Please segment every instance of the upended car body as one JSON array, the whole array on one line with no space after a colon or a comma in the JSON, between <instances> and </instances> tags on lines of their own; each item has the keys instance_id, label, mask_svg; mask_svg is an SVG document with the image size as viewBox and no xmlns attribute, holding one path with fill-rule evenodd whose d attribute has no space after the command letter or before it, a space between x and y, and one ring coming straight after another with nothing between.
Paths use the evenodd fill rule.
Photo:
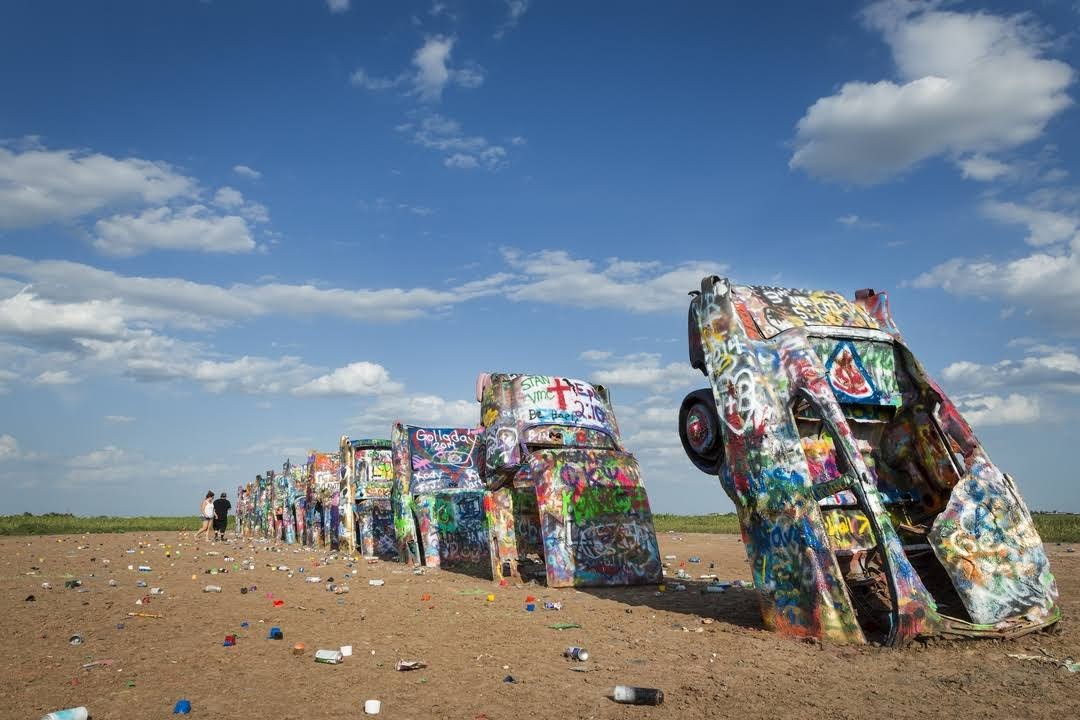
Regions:
<instances>
[{"instance_id":1,"label":"upended car body","mask_svg":"<svg viewBox=\"0 0 1080 720\"><path fill-rule=\"evenodd\" d=\"M421 427L395 423L391 438L394 475L391 499L396 533L401 559L406 562L441 568L492 579L498 574L496 553L490 533L491 526L485 501L487 494L480 474L481 450L477 428L455 428Z\"/></svg>"},{"instance_id":2,"label":"upended car body","mask_svg":"<svg viewBox=\"0 0 1080 720\"><path fill-rule=\"evenodd\" d=\"M391 441L386 439L351 439L346 436L341 441L342 468L345 474L346 493L343 503L347 509L350 505L349 498L353 499L353 538L358 550L365 556L390 559L399 556L392 513L391 498L393 479Z\"/></svg>"},{"instance_id":3,"label":"upended car body","mask_svg":"<svg viewBox=\"0 0 1080 720\"><path fill-rule=\"evenodd\" d=\"M490 491L489 506L503 571L528 575L530 557L542 564L549 587L649 584L662 582L662 568L648 500L636 459L624 449L606 388L563 377L485 372L476 381L485 451L484 476Z\"/></svg>"},{"instance_id":4,"label":"upended car body","mask_svg":"<svg viewBox=\"0 0 1080 720\"><path fill-rule=\"evenodd\" d=\"M886 294L861 289L853 302L834 292L737 285L711 275L692 296L688 320L690 363L708 377L710 388L687 395L680 411L680 435L689 458L701 470L717 475L736 506L765 624L784 634L857 643L873 641L893 646L931 635L1015 636L1051 625L1060 618L1056 585L1040 538L1013 479L995 466L958 410L910 352L891 317Z\"/></svg>"}]
</instances>

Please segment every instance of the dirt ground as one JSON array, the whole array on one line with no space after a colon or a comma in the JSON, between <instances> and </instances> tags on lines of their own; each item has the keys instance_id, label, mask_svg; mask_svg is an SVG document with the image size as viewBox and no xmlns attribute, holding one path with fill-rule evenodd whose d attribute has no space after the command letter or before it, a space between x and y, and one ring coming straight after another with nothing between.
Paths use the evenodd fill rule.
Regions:
<instances>
[{"instance_id":1,"label":"dirt ground","mask_svg":"<svg viewBox=\"0 0 1080 720\"><path fill-rule=\"evenodd\" d=\"M362 718L365 698L381 699L384 718L678 718L703 717L868 718L900 714L936 717L1080 718L1080 675L1051 664L1009 658L1008 653L1080 658L1080 553L1052 544L1048 548L1066 613L1058 631L1009 641L940 641L899 650L799 643L761 629L754 590L734 588L723 594L700 593L701 582L687 582L687 591L658 594L654 587L580 591L532 585L504 587L464 575L428 570L419 576L400 563L359 561L349 579L345 560L291 548L278 552L261 543L192 544L189 533L154 532L108 535L21 537L0 539L0 633L5 651L0 659L0 718L39 718L47 711L85 704L94 718L165 718L180 698L190 699L193 716L208 718ZM662 534L662 553L676 556L672 570L696 554L702 562L683 566L694 575L715 573L722 579L750 579L743 546L733 535ZM667 699L658 707L619 705L609 698L616 683L661 688ZM354 654L338 666L314 663L313 650L352 644ZM564 647L583 646L592 654L585 664L563 659ZM427 668L401 673L394 668L398 659L425 660ZM338 596L324 587L330 576L351 590ZM147 605L135 605L152 587L165 590ZM266 639L271 625L282 628L284 641ZM543 610L545 600L564 603L560 611ZM220 595L202 592L211 582L224 588ZM302 657L290 652L296 641L307 645ZM580 629L551 629L555 623L576 623ZM222 646L227 634L236 634L236 646ZM84 669L93 660L112 660L111 664ZM128 569L129 565L151 565L151 573ZM223 566L229 573L209 575L203 571ZM525 610L529 595L535 596L536 611ZM64 589L70 579L81 579L82 587ZM85 638L80 646L68 643L74 633ZM128 616L132 612L159 614L164 618ZM282 564L305 573L272 570ZM256 569L241 569L249 557ZM304 582L314 574L324 582Z\"/></svg>"}]
</instances>

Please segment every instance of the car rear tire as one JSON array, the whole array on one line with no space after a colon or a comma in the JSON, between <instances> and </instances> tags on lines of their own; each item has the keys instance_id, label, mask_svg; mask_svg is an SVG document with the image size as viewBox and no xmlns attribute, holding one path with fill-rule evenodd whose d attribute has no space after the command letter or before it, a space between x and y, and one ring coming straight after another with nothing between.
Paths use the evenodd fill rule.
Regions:
<instances>
[{"instance_id":1,"label":"car rear tire","mask_svg":"<svg viewBox=\"0 0 1080 720\"><path fill-rule=\"evenodd\" d=\"M723 458L723 438L720 420L711 390L701 389L689 393L683 400L679 414L679 433L683 448L691 462L700 470L708 474L718 475Z\"/></svg>"}]
</instances>

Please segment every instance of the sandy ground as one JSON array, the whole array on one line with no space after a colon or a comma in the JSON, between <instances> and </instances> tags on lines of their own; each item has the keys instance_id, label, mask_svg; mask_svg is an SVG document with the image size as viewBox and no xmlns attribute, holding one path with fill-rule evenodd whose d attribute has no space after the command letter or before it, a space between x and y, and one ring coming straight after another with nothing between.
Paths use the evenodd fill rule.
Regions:
<instances>
[{"instance_id":1,"label":"sandy ground","mask_svg":"<svg viewBox=\"0 0 1080 720\"><path fill-rule=\"evenodd\" d=\"M1008 653L1080 657L1080 552L1049 546L1066 617L1057 632L1008 641L940 641L899 650L799 643L763 631L752 589L702 595L699 582L680 592L657 594L655 588L578 591L535 586L505 587L459 574L427 570L422 576L397 563L357 564L348 594L336 595L305 577L344 579L346 564L309 551L273 551L261 543L192 544L189 533L156 533L0 539L3 655L0 676L0 718L38 718L49 710L85 704L94 718L166 718L179 698L191 700L193 716L210 718L351 718L364 716L363 700L377 698L387 718L626 718L763 717L852 719L902 714L924 718L1024 717L1066 719L1080 716L1080 675L1052 665L1009 658ZM678 556L672 567L697 554L702 563L684 565L692 574L716 573L723 579L749 579L743 547L733 535L669 534L661 536L662 553ZM667 700L659 707L619 705L608 697L618 683L661 688ZM315 664L312 651L350 644L355 654L340 665ZM563 659L563 649L583 645L592 655L586 664ZM135 586L140 579L165 591L146 605L135 605L149 590ZM424 660L429 667L405 673L394 670L398 659ZM266 639L273 625L282 627L284 641ZM562 611L544 611L544 601L562 601ZM306 569L291 575L270 568L279 565ZM554 623L577 623L581 629L553 630ZM83 670L83 663L109 659L113 663ZM221 595L202 592L209 583L223 586ZM82 588L64 589L65 579L81 579ZM131 617L128 612L159 613L163 618ZM295 642L307 645L304 656L291 654ZM222 646L226 634L237 635L235 647ZM206 575L205 569L227 567L228 574ZM525 611L529 595L536 597L536 612ZM255 570L233 569L251 557ZM151 573L128 569L128 565L151 565ZM80 646L68 643L74 633L86 639Z\"/></svg>"}]
</instances>

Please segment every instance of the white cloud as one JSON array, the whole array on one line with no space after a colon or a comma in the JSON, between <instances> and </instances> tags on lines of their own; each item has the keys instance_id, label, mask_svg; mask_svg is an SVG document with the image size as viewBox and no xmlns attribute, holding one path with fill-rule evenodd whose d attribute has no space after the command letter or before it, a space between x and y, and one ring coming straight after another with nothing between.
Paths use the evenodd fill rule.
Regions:
<instances>
[{"instance_id":1,"label":"white cloud","mask_svg":"<svg viewBox=\"0 0 1080 720\"><path fill-rule=\"evenodd\" d=\"M68 463L69 467L77 469L104 469L121 465L132 457L126 451L113 445L108 445L100 449L70 459Z\"/></svg>"},{"instance_id":2,"label":"white cloud","mask_svg":"<svg viewBox=\"0 0 1080 720\"><path fill-rule=\"evenodd\" d=\"M508 298L518 301L535 301L587 308L608 308L641 313L666 311L687 306L687 291L698 288L703 276L724 273L726 267L720 263L688 262L665 268L653 263L633 265L617 258L609 258L602 270L591 260L573 258L563 250L546 250L525 255L508 248L502 252L509 265L524 276L522 280L509 285L505 291Z\"/></svg>"},{"instance_id":3,"label":"white cloud","mask_svg":"<svg viewBox=\"0 0 1080 720\"><path fill-rule=\"evenodd\" d=\"M347 12L350 8L350 0L326 0L326 3L331 13L338 14Z\"/></svg>"},{"instance_id":4,"label":"white cloud","mask_svg":"<svg viewBox=\"0 0 1080 720\"><path fill-rule=\"evenodd\" d=\"M325 315L381 323L396 322L434 312L441 312L461 302L500 293L509 277L502 273L438 290L425 287L366 289L322 288L309 284L299 285L276 282L222 286L194 282L174 277L147 277L124 275L78 263L51 260L37 261L0 254L0 275L21 279L32 284L35 302L78 303L97 301L102 306L83 310L95 318L86 324L84 332L93 332L108 307L116 307L117 320L104 328L116 333L124 319L200 329L271 314L298 315ZM0 312L0 328L14 319ZM10 297L0 303L15 303Z\"/></svg>"},{"instance_id":5,"label":"white cloud","mask_svg":"<svg viewBox=\"0 0 1080 720\"><path fill-rule=\"evenodd\" d=\"M1044 390L1080 393L1080 356L1068 349L1036 345L1029 348L1029 354L1020 360L1005 360L988 365L967 361L961 361L950 364L942 371L942 379L949 387L967 391L983 392L999 388L1013 389L1022 388L1036 388Z\"/></svg>"},{"instance_id":6,"label":"white cloud","mask_svg":"<svg viewBox=\"0 0 1080 720\"><path fill-rule=\"evenodd\" d=\"M505 0L507 8L507 16L502 25L494 32L494 39L501 39L508 32L516 28L521 18L528 9L531 0Z\"/></svg>"},{"instance_id":7,"label":"white cloud","mask_svg":"<svg viewBox=\"0 0 1080 720\"><path fill-rule=\"evenodd\" d=\"M0 434L0 460L11 460L18 459L21 455L19 444L16 438L8 434Z\"/></svg>"},{"instance_id":8,"label":"white cloud","mask_svg":"<svg viewBox=\"0 0 1080 720\"><path fill-rule=\"evenodd\" d=\"M20 378L20 374L4 369L0 369L0 395L5 394L9 391L11 384Z\"/></svg>"},{"instance_id":9,"label":"white cloud","mask_svg":"<svg viewBox=\"0 0 1080 720\"><path fill-rule=\"evenodd\" d=\"M214 200L214 204L224 208L234 208L242 206L244 202L243 193L225 185L215 193Z\"/></svg>"},{"instance_id":10,"label":"white cloud","mask_svg":"<svg viewBox=\"0 0 1080 720\"><path fill-rule=\"evenodd\" d=\"M389 78L373 76L368 73L362 68L357 68L350 77L350 84L354 87L360 88L372 91L381 91L393 88L402 84L408 80L407 74L401 74L393 78Z\"/></svg>"},{"instance_id":11,"label":"white cloud","mask_svg":"<svg viewBox=\"0 0 1080 720\"><path fill-rule=\"evenodd\" d=\"M461 169L471 169L479 167L479 160L474 156L461 153L456 153L444 159L444 165L447 167Z\"/></svg>"},{"instance_id":12,"label":"white cloud","mask_svg":"<svg viewBox=\"0 0 1080 720\"><path fill-rule=\"evenodd\" d=\"M257 180L262 177L262 173L259 171L248 166L240 164L242 165L236 165L232 168L233 172L246 178Z\"/></svg>"},{"instance_id":13,"label":"white cloud","mask_svg":"<svg viewBox=\"0 0 1080 720\"><path fill-rule=\"evenodd\" d=\"M579 355L580 359L591 362L605 360L611 357L612 353L609 351L595 350L586 350Z\"/></svg>"},{"instance_id":14,"label":"white cloud","mask_svg":"<svg viewBox=\"0 0 1080 720\"><path fill-rule=\"evenodd\" d=\"M424 117L416 124L409 123L398 128L401 132L412 132L413 142L427 149L448 154L444 158L444 165L451 168L468 169L483 167L489 170L497 170L507 165L507 152L503 146L491 144L484 136L466 135L457 121L437 113L432 113Z\"/></svg>"},{"instance_id":15,"label":"white cloud","mask_svg":"<svg viewBox=\"0 0 1080 720\"><path fill-rule=\"evenodd\" d=\"M969 423L976 428L1001 425L1023 424L1036 422L1040 417L1040 406L1037 400L1014 393L1004 397L993 395L976 395L962 396L957 399L957 407Z\"/></svg>"},{"instance_id":16,"label":"white cloud","mask_svg":"<svg viewBox=\"0 0 1080 720\"><path fill-rule=\"evenodd\" d=\"M1030 314L1069 334L1080 334L1080 221L1072 214L1005 202L987 201L981 208L985 215L1000 222L1025 225L1028 232L1026 242L1041 249L1012 260L953 258L919 275L913 282L914 287L939 287L955 295L998 299L1028 307Z\"/></svg>"},{"instance_id":17,"label":"white cloud","mask_svg":"<svg viewBox=\"0 0 1080 720\"><path fill-rule=\"evenodd\" d=\"M129 257L155 249L172 250L190 250L217 253L234 253L249 252L255 249L255 242L245 219L235 215L212 215L205 206L196 204L180 210L164 207L148 209L137 215L118 215L100 220L95 224L96 236L92 244L100 250L114 256Z\"/></svg>"},{"instance_id":18,"label":"white cloud","mask_svg":"<svg viewBox=\"0 0 1080 720\"><path fill-rule=\"evenodd\" d=\"M0 301L0 335L47 338L54 336L72 336L103 337L118 336L125 331L126 326L121 304L117 301L92 300L72 303L57 303L38 297L34 292L27 290Z\"/></svg>"},{"instance_id":19,"label":"white cloud","mask_svg":"<svg viewBox=\"0 0 1080 720\"><path fill-rule=\"evenodd\" d=\"M1080 219L1069 214L1021 205L1011 202L985 201L981 207L982 212L988 217L1002 223L1023 225L1027 227L1029 235L1024 239L1029 245L1040 247L1080 238Z\"/></svg>"},{"instance_id":20,"label":"white cloud","mask_svg":"<svg viewBox=\"0 0 1080 720\"><path fill-rule=\"evenodd\" d=\"M236 451L239 455L255 455L272 456L276 458L297 458L306 457L309 450L313 448L313 443L310 437L277 437L251 444Z\"/></svg>"},{"instance_id":21,"label":"white cloud","mask_svg":"<svg viewBox=\"0 0 1080 720\"><path fill-rule=\"evenodd\" d=\"M410 93L425 103L436 103L441 100L444 89L450 84L467 89L474 89L484 84L485 70L477 63L469 61L456 68L450 66L451 55L457 38L440 35L428 36L421 47L416 50L412 59L413 71L400 73L393 77L384 77L371 74L361 66L350 75L349 83L354 87L376 92L388 90L407 84L412 86Z\"/></svg>"},{"instance_id":22,"label":"white cloud","mask_svg":"<svg viewBox=\"0 0 1080 720\"><path fill-rule=\"evenodd\" d=\"M17 153L0 146L0 228L28 227L53 222L70 220L107 207L133 203L159 203L195 194L197 188L194 180L177 172L169 164L133 158L120 159L73 150L47 150L38 146Z\"/></svg>"},{"instance_id":23,"label":"white cloud","mask_svg":"<svg viewBox=\"0 0 1080 720\"><path fill-rule=\"evenodd\" d=\"M851 214L836 218L837 222L849 228L856 228L873 229L881 227L882 224L876 221L868 220L856 214Z\"/></svg>"},{"instance_id":24,"label":"white cloud","mask_svg":"<svg viewBox=\"0 0 1080 720\"><path fill-rule=\"evenodd\" d=\"M136 418L130 416L120 415L107 415L102 418L107 422L115 424L124 424L134 422Z\"/></svg>"},{"instance_id":25,"label":"white cloud","mask_svg":"<svg viewBox=\"0 0 1080 720\"><path fill-rule=\"evenodd\" d=\"M63 385L79 383L80 379L73 376L66 370L61 370L57 371L44 371L34 379L34 383L40 385Z\"/></svg>"},{"instance_id":26,"label":"white cloud","mask_svg":"<svg viewBox=\"0 0 1080 720\"><path fill-rule=\"evenodd\" d=\"M400 392L403 388L402 384L390 379L390 373L382 366L374 363L364 361L352 363L337 369L330 373L313 379L295 388L293 394L301 396L331 396L335 397L347 395L375 395Z\"/></svg>"},{"instance_id":27,"label":"white cloud","mask_svg":"<svg viewBox=\"0 0 1080 720\"><path fill-rule=\"evenodd\" d=\"M603 363L603 367L593 370L590 374L590 382L616 387L631 387L644 388L654 393L665 393L699 384L701 375L686 362L673 362L665 365L661 363L661 355L656 353L638 353L619 358L601 357L602 353L595 351L586 351L581 357L594 362Z\"/></svg>"},{"instance_id":28,"label":"white cloud","mask_svg":"<svg viewBox=\"0 0 1080 720\"><path fill-rule=\"evenodd\" d=\"M1039 30L1027 16L1002 17L984 12L964 13L937 10L939 3L904 0L883 0L867 7L862 16L869 28L882 32L897 68L898 81L848 82L836 94L818 99L798 122L790 166L824 179L870 183L880 182L934 156L977 154L1014 147L1040 137L1048 121L1072 102L1065 91L1073 79L1073 69L1065 63L1043 57L1045 48Z\"/></svg>"},{"instance_id":29,"label":"white cloud","mask_svg":"<svg viewBox=\"0 0 1080 720\"><path fill-rule=\"evenodd\" d=\"M1012 171L1010 166L980 153L957 159L957 163L961 170L963 178L984 182L988 182L1009 175Z\"/></svg>"},{"instance_id":30,"label":"white cloud","mask_svg":"<svg viewBox=\"0 0 1080 720\"><path fill-rule=\"evenodd\" d=\"M381 397L364 410L363 414L348 421L351 437L386 437L394 421L422 426L473 427L479 423L480 410L478 402L463 400L448 400L433 394L414 394L410 395L389 395Z\"/></svg>"}]
</instances>

